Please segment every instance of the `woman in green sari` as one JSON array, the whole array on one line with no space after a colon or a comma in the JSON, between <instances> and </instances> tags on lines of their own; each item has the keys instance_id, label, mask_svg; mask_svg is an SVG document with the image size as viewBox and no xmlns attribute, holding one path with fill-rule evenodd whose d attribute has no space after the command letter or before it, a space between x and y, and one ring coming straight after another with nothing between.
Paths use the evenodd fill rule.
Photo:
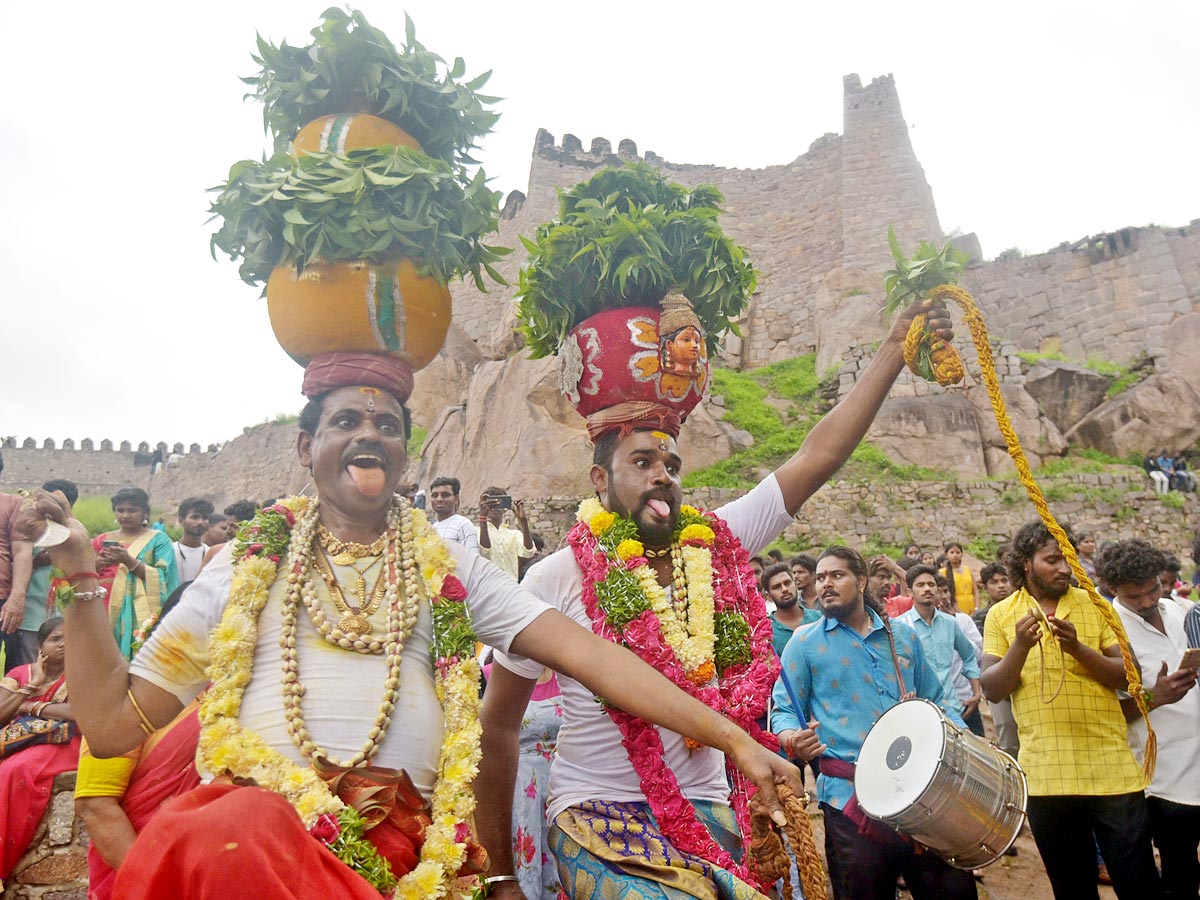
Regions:
<instances>
[{"instance_id":1,"label":"woman in green sari","mask_svg":"<svg viewBox=\"0 0 1200 900\"><path fill-rule=\"evenodd\" d=\"M120 530L98 535L92 543L97 553L97 571L104 586L109 590L108 607L114 635L126 658L132 658L134 633L144 621L159 613L163 604L178 585L178 575L172 542L165 533L148 527L150 510L148 494L139 488L128 487L120 490L112 497L113 512Z\"/></svg>"}]
</instances>

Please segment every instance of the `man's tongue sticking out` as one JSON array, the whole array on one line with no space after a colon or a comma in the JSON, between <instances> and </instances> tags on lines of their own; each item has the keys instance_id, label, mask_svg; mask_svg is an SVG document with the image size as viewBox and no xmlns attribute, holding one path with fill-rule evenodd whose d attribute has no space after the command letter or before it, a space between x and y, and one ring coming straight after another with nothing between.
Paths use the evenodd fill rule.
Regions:
<instances>
[{"instance_id":1,"label":"man's tongue sticking out","mask_svg":"<svg viewBox=\"0 0 1200 900\"><path fill-rule=\"evenodd\" d=\"M646 506L655 514L664 519L668 518L670 514L670 507L668 503L660 499L650 499L646 501Z\"/></svg>"},{"instance_id":2,"label":"man's tongue sticking out","mask_svg":"<svg viewBox=\"0 0 1200 900\"><path fill-rule=\"evenodd\" d=\"M385 489L386 475L384 468L378 465L363 465L351 464L346 467L359 492L365 496L372 497L378 496Z\"/></svg>"}]
</instances>

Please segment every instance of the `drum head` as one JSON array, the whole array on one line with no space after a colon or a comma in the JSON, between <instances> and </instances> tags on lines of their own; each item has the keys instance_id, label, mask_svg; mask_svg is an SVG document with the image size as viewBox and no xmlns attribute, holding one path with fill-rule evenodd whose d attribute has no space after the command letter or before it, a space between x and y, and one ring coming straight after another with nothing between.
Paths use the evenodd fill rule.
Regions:
<instances>
[{"instance_id":1,"label":"drum head","mask_svg":"<svg viewBox=\"0 0 1200 900\"><path fill-rule=\"evenodd\" d=\"M875 818L884 818L898 814L912 805L932 782L943 752L946 730L941 712L934 704L921 700L898 703L879 718L863 743L856 767L854 783L859 804L864 811Z\"/></svg>"}]
</instances>

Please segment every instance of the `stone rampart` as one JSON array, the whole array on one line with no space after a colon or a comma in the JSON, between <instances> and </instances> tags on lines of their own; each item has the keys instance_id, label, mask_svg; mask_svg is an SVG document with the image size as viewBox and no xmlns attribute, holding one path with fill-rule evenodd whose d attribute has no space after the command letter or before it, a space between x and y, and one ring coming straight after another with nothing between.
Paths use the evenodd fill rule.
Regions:
<instances>
[{"instance_id":1,"label":"stone rampart","mask_svg":"<svg viewBox=\"0 0 1200 900\"><path fill-rule=\"evenodd\" d=\"M1200 227L1192 226L1177 229L1133 228L1087 238L1042 254L1021 258L1004 258L968 269L962 281L976 299L992 333L1015 345L1021 351L1059 351L1070 359L1083 361L1091 357L1125 365L1147 355L1163 366L1179 367L1168 355L1168 335L1175 319L1200 310Z\"/></svg>"},{"instance_id":2,"label":"stone rampart","mask_svg":"<svg viewBox=\"0 0 1200 900\"><path fill-rule=\"evenodd\" d=\"M207 497L220 509L242 497L259 501L299 491L308 481L308 473L299 467L295 456L296 424L265 424L245 429L242 435L221 445L211 445L203 452L195 443L184 453L182 445L150 447L144 443L134 450L127 442L111 450L104 441L101 449L89 449L83 441L80 449L29 446L31 442L11 439L4 449L5 468L0 477L0 491L40 487L47 479L64 478L77 482L81 496L106 496L125 486L141 487L150 494L152 507L171 516L180 501L190 496ZM154 449L162 449L164 462L152 476Z\"/></svg>"},{"instance_id":3,"label":"stone rampart","mask_svg":"<svg viewBox=\"0 0 1200 900\"><path fill-rule=\"evenodd\" d=\"M905 242L941 235L931 192L914 154L892 76L877 78L864 88L853 74L844 80L844 135L826 134L792 162L758 169L737 169L667 162L649 150L640 156L632 140L620 140L615 153L609 140L596 137L587 150L575 135L564 135L559 145L546 130L540 130L535 141L528 191L510 196L500 227L499 243L518 249L498 267L512 285L525 255L517 236L530 236L557 211L557 189L571 187L604 167L637 158L653 165L673 179L690 187L700 183L713 183L726 197L723 227L747 248L760 273L759 286L744 324L746 341L731 340L726 347L728 362L741 367L755 367L818 349L822 317L840 342L847 327L851 334L872 338L882 333L877 292L888 258L885 236L890 223ZM512 287L494 287L486 295L465 284L455 288L455 322L493 358L506 356L520 345L513 334ZM836 307L843 313L828 321L830 309Z\"/></svg>"}]
</instances>

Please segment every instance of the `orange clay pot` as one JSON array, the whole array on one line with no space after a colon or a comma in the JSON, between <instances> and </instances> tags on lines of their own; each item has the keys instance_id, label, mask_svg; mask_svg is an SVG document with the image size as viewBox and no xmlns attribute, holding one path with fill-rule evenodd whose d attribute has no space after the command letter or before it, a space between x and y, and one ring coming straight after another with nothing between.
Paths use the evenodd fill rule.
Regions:
<instances>
[{"instance_id":1,"label":"orange clay pot","mask_svg":"<svg viewBox=\"0 0 1200 900\"><path fill-rule=\"evenodd\" d=\"M302 366L321 353L340 351L384 352L406 360L415 372L429 363L442 348L451 319L451 296L449 290L434 279L420 276L414 262L404 259L377 264L360 261L309 264L298 278L292 266L277 267L266 285L268 312L275 336L286 352Z\"/></svg>"},{"instance_id":2,"label":"orange clay pot","mask_svg":"<svg viewBox=\"0 0 1200 900\"><path fill-rule=\"evenodd\" d=\"M314 120L301 128L293 141L292 153L296 158L314 152L327 152L344 155L347 151L380 146L401 146L424 152L420 144L405 131L387 120L368 114L357 113L324 116Z\"/></svg>"}]
</instances>

